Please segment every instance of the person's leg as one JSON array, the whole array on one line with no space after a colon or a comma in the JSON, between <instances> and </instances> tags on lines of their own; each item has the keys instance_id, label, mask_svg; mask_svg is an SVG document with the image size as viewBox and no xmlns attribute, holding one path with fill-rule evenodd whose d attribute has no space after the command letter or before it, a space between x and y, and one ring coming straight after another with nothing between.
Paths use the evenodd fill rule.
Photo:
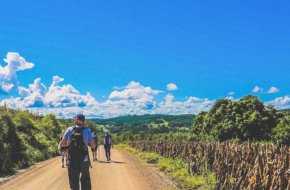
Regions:
<instances>
[{"instance_id":1,"label":"person's leg","mask_svg":"<svg viewBox=\"0 0 290 190\"><path fill-rule=\"evenodd\" d=\"M68 159L68 153L69 152L65 151L65 156L66 166L70 165L69 164Z\"/></svg>"},{"instance_id":2,"label":"person's leg","mask_svg":"<svg viewBox=\"0 0 290 190\"><path fill-rule=\"evenodd\" d=\"M94 152L93 148L92 150L91 148L93 159L94 160L95 159Z\"/></svg>"},{"instance_id":3,"label":"person's leg","mask_svg":"<svg viewBox=\"0 0 290 190\"><path fill-rule=\"evenodd\" d=\"M110 162L111 159L111 146L108 146L108 156Z\"/></svg>"},{"instance_id":4,"label":"person's leg","mask_svg":"<svg viewBox=\"0 0 290 190\"><path fill-rule=\"evenodd\" d=\"M89 163L87 162L85 162L82 167L81 172L81 190L91 190L91 182L89 168Z\"/></svg>"},{"instance_id":5,"label":"person's leg","mask_svg":"<svg viewBox=\"0 0 290 190\"><path fill-rule=\"evenodd\" d=\"M64 152L61 152L62 160L62 168L64 168Z\"/></svg>"},{"instance_id":6,"label":"person's leg","mask_svg":"<svg viewBox=\"0 0 290 190\"><path fill-rule=\"evenodd\" d=\"M109 158L108 147L109 146L105 145L105 150L107 161L109 161Z\"/></svg>"},{"instance_id":7,"label":"person's leg","mask_svg":"<svg viewBox=\"0 0 290 190\"><path fill-rule=\"evenodd\" d=\"M94 151L95 159L96 161L97 159L97 150Z\"/></svg>"},{"instance_id":8,"label":"person's leg","mask_svg":"<svg viewBox=\"0 0 290 190\"><path fill-rule=\"evenodd\" d=\"M96 160L98 160L98 152L99 148L98 150L98 145L96 145Z\"/></svg>"},{"instance_id":9,"label":"person's leg","mask_svg":"<svg viewBox=\"0 0 290 190\"><path fill-rule=\"evenodd\" d=\"M104 145L104 149L106 158L107 160L107 150L106 145Z\"/></svg>"},{"instance_id":10,"label":"person's leg","mask_svg":"<svg viewBox=\"0 0 290 190\"><path fill-rule=\"evenodd\" d=\"M79 190L79 183L80 173L80 169L77 169L69 167L68 168L69 182L71 190Z\"/></svg>"}]
</instances>

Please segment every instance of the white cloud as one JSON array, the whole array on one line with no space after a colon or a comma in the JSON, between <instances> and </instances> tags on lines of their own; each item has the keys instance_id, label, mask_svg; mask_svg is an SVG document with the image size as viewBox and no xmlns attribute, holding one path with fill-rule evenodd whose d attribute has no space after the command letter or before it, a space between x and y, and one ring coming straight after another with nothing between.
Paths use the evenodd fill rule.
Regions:
<instances>
[{"instance_id":1,"label":"white cloud","mask_svg":"<svg viewBox=\"0 0 290 190\"><path fill-rule=\"evenodd\" d=\"M267 92L269 94L274 94L279 92L280 90L276 87L273 86L269 88Z\"/></svg>"},{"instance_id":2,"label":"white cloud","mask_svg":"<svg viewBox=\"0 0 290 190\"><path fill-rule=\"evenodd\" d=\"M175 100L175 97L171 94L167 94L162 102L159 103L157 108L154 111L154 113L163 114L196 114L202 111L206 111L210 109L214 103L215 101L210 100L206 99L203 99L195 97L189 97L184 101L179 101Z\"/></svg>"},{"instance_id":3,"label":"white cloud","mask_svg":"<svg viewBox=\"0 0 290 190\"><path fill-rule=\"evenodd\" d=\"M264 90L260 87L256 85L252 90L253 93L262 93L263 91Z\"/></svg>"},{"instance_id":4,"label":"white cloud","mask_svg":"<svg viewBox=\"0 0 290 190\"><path fill-rule=\"evenodd\" d=\"M290 107L290 96L282 96L284 97L279 97L274 99L274 100L267 102L266 103L267 105L271 105L273 106L277 109L289 109Z\"/></svg>"},{"instance_id":5,"label":"white cloud","mask_svg":"<svg viewBox=\"0 0 290 190\"><path fill-rule=\"evenodd\" d=\"M6 56L6 58L4 58L5 65L3 66L0 65L0 89L5 92L10 92L14 87L18 85L17 77L17 73L18 71L22 71L30 69L34 67L34 64L27 61L17 53L15 52L8 52Z\"/></svg>"},{"instance_id":6,"label":"white cloud","mask_svg":"<svg viewBox=\"0 0 290 190\"><path fill-rule=\"evenodd\" d=\"M14 98L10 98L2 100L2 104L6 104L10 107L19 108L33 108L37 107L44 108L55 108L74 107L78 107L91 106L97 104L97 101L88 93L84 95L82 94L71 85L70 84L60 85L59 83L64 80L58 76L54 76L51 84L48 89L42 82L40 78L35 79L33 83L27 88L22 86L18 87L18 92L21 97Z\"/></svg>"},{"instance_id":7,"label":"white cloud","mask_svg":"<svg viewBox=\"0 0 290 190\"><path fill-rule=\"evenodd\" d=\"M199 98L191 96L183 100L176 100L172 94L168 94L159 102L157 97L162 91L154 89L148 86L145 86L138 82L134 81L129 82L126 86L121 89L112 91L105 101L99 102L90 94L81 94L76 88L69 84L60 84L65 80L58 76L54 76L50 85L47 87L42 83L40 78L36 78L33 83L26 87L20 86L18 87L19 97L3 99L0 103L2 105L6 105L13 108L23 109L27 109L40 114L53 113L60 117L71 118L77 113L82 113L89 117L96 117L103 118L116 117L122 115L164 114L169 114L173 115L182 114L197 114L203 111L208 111L214 104L216 100L210 100L206 98ZM266 103L268 105L272 105L277 108L280 109L290 108L290 96L285 96ZM234 98L229 96L228 98L234 100Z\"/></svg>"},{"instance_id":8,"label":"white cloud","mask_svg":"<svg viewBox=\"0 0 290 190\"><path fill-rule=\"evenodd\" d=\"M101 112L100 114L99 109L94 109L94 107L73 107L55 108L39 108L35 107L33 108L29 108L29 110L37 114L41 115L45 115L51 113L52 113L61 118L73 118L76 114L80 113L84 114L87 118L106 118L109 116L105 115L101 115Z\"/></svg>"},{"instance_id":9,"label":"white cloud","mask_svg":"<svg viewBox=\"0 0 290 190\"><path fill-rule=\"evenodd\" d=\"M20 96L15 98L8 98L1 101L1 105L6 105L13 108L22 109L27 109L40 114L53 113L60 117L70 118L77 113L83 113L89 117L99 117L103 118L114 117L122 115L138 115L159 113L162 114L177 114L198 113L209 109L214 102L207 99L202 99L194 97L190 97L183 101L176 101L173 95L167 94L162 102L158 102L156 97L163 91L154 89L148 86L145 86L138 82L134 81L129 82L126 86L118 90L113 90L105 101L101 102L97 102L94 97L89 94L82 94L70 84L60 84L64 79L58 76L54 76L50 86L47 87L42 83L40 78L35 79L34 82L27 87L19 86L18 91Z\"/></svg>"},{"instance_id":10,"label":"white cloud","mask_svg":"<svg viewBox=\"0 0 290 190\"><path fill-rule=\"evenodd\" d=\"M131 101L143 103L152 102L154 101L154 96L160 93L162 91L152 89L151 87L146 87L135 81L131 81L124 89L120 90L114 90L109 96L109 100L112 101Z\"/></svg>"},{"instance_id":11,"label":"white cloud","mask_svg":"<svg viewBox=\"0 0 290 190\"><path fill-rule=\"evenodd\" d=\"M14 92L12 89L18 89L18 97L12 97L0 100L0 105L6 105L11 108L26 109L41 114L53 113L60 117L71 118L77 113L82 113L89 117L98 117L103 118L114 117L122 115L165 114L169 114L173 115L180 114L197 114L202 111L207 111L213 106L215 100L204 99L191 96L183 100L176 100L174 96L169 92L161 101L159 95L163 92L148 86L143 86L140 82L134 81L129 82L126 86L122 87L114 88L107 98L99 103L90 93L82 93L72 85L63 83L64 79L59 76L53 76L51 83L48 86L41 82L41 78L37 78L30 84L27 87L18 85L20 83L17 79L17 72L33 68L34 64L28 62L17 53L9 52L4 60L6 65L0 67L0 90L7 92ZM290 96L284 96L265 103L280 109L290 108ZM177 85L172 82L167 85L167 91L173 91L178 89ZM267 93L276 93L280 91L277 87L272 87L268 89ZM252 91L254 93L262 93L263 89L256 85ZM226 98L234 100L233 96L235 92L230 92Z\"/></svg>"},{"instance_id":12,"label":"white cloud","mask_svg":"<svg viewBox=\"0 0 290 190\"><path fill-rule=\"evenodd\" d=\"M173 91L178 90L178 88L176 84L174 83L168 83L167 86L167 90L169 91Z\"/></svg>"},{"instance_id":13,"label":"white cloud","mask_svg":"<svg viewBox=\"0 0 290 190\"><path fill-rule=\"evenodd\" d=\"M131 114L142 114L149 113L149 111L153 109L156 105L156 100L155 98L161 91L153 89L149 87L144 86L138 82L134 81L130 81L127 86L122 89L119 90L115 90L111 92L107 100L102 104L110 114L115 115L125 114L123 115Z\"/></svg>"}]
</instances>

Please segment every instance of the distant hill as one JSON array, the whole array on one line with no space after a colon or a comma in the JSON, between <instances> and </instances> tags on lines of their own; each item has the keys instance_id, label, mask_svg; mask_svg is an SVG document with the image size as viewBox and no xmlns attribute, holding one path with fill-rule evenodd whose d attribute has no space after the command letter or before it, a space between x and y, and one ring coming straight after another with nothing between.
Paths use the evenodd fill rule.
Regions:
<instances>
[{"instance_id":1,"label":"distant hill","mask_svg":"<svg viewBox=\"0 0 290 190\"><path fill-rule=\"evenodd\" d=\"M149 115L140 115L142 116L137 115L123 116L107 119L90 119L93 121L97 123L97 124L108 125L140 125L144 124L153 123L152 122L157 124L162 122L165 121L176 124L181 125L183 125L192 126L195 115L190 114L178 115L163 115L159 114L151 115L147 114Z\"/></svg>"},{"instance_id":2,"label":"distant hill","mask_svg":"<svg viewBox=\"0 0 290 190\"><path fill-rule=\"evenodd\" d=\"M108 119L91 119L91 120L100 125L105 125L109 127L113 132L128 131L138 132L153 131L158 131L163 132L172 131L173 129L184 128L191 128L193 125L193 120L194 122L195 115L190 114L180 115L163 115L159 114L151 115L147 114L149 115L145 115L137 116L139 115L124 116Z\"/></svg>"},{"instance_id":3,"label":"distant hill","mask_svg":"<svg viewBox=\"0 0 290 190\"><path fill-rule=\"evenodd\" d=\"M279 111L285 113L290 114L290 109L284 109Z\"/></svg>"}]
</instances>

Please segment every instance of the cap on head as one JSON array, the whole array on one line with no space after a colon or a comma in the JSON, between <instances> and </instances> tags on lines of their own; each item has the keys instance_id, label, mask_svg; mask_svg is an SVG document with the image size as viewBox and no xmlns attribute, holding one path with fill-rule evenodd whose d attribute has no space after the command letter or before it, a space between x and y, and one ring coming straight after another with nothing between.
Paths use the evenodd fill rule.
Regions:
<instances>
[{"instance_id":1,"label":"cap on head","mask_svg":"<svg viewBox=\"0 0 290 190\"><path fill-rule=\"evenodd\" d=\"M85 121L85 116L82 114L77 114L75 118L76 120Z\"/></svg>"}]
</instances>

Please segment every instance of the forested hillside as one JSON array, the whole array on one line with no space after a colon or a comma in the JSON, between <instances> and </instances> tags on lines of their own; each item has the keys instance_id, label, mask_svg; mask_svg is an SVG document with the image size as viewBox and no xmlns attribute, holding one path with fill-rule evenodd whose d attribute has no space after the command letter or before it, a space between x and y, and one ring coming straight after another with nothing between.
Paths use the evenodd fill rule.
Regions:
<instances>
[{"instance_id":1,"label":"forested hillside","mask_svg":"<svg viewBox=\"0 0 290 190\"><path fill-rule=\"evenodd\" d=\"M60 121L56 119L53 115L49 115L42 117L36 116L26 111L18 111L12 110L2 107L0 110L0 176L14 173L18 169L27 167L36 162L47 159L57 154L57 144L59 140L61 134L68 124L64 121Z\"/></svg>"},{"instance_id":2,"label":"forested hillside","mask_svg":"<svg viewBox=\"0 0 290 190\"><path fill-rule=\"evenodd\" d=\"M215 140L224 141L228 140L249 141L265 141L277 143L288 144L290 143L290 115L289 110L277 110L272 107L264 105L256 96L247 96L237 101L226 99L218 100L209 112L202 112L196 116L192 115L169 116L159 115L127 116L104 120L95 120L97 123L105 126L113 132L119 140L165 139L189 141L190 140Z\"/></svg>"},{"instance_id":3,"label":"forested hillside","mask_svg":"<svg viewBox=\"0 0 290 190\"><path fill-rule=\"evenodd\" d=\"M248 140L255 141L270 141L287 144L290 144L290 124L289 113L275 110L274 108L265 106L257 97L251 96L246 96L238 101L224 100L219 100L209 112L200 113L197 117L193 127L193 133L202 137L208 137L212 139L224 141L225 140L236 139L244 141Z\"/></svg>"},{"instance_id":4,"label":"forested hillside","mask_svg":"<svg viewBox=\"0 0 290 190\"><path fill-rule=\"evenodd\" d=\"M187 129L192 127L195 116L190 114L186 115L180 115L176 116L170 115L160 115L143 115L139 116L135 115L131 116L123 116L115 118L107 119L101 120L103 119L96 119L92 120L98 124L106 126L114 133L145 133L143 132L161 133L180 130L181 129L187 128Z\"/></svg>"},{"instance_id":5,"label":"forested hillside","mask_svg":"<svg viewBox=\"0 0 290 190\"><path fill-rule=\"evenodd\" d=\"M290 125L290 115L289 110L277 110L272 107L264 105L257 97L251 96L247 96L237 101L225 99L217 101L215 105L207 112L203 112L197 115L191 129L187 131L158 134L153 135L149 133L143 135L136 133L131 135L128 141L129 145L140 151L147 153L150 162L158 163L161 170L172 176L177 183L185 189L289 189L290 185L289 181ZM189 174L194 179L191 184L187 179ZM174 159L166 164L162 163L164 159ZM176 165L180 165L184 172L182 174Z\"/></svg>"},{"instance_id":6,"label":"forested hillside","mask_svg":"<svg viewBox=\"0 0 290 190\"><path fill-rule=\"evenodd\" d=\"M87 125L101 137L104 130L109 130L112 132L116 142L124 141L145 140L189 141L196 140L213 140L223 141L227 140L250 141L262 141L273 142L279 144L290 144L290 115L288 110L278 111L271 107L265 106L258 98L251 96L247 96L238 101L226 100L221 100L217 102L209 112L203 112L196 116L192 115L169 116L161 115L127 116L103 120L96 119L92 121L87 121ZM38 161L47 159L57 154L57 144L61 135L66 128L72 124L72 120L61 120L52 115L42 116L36 116L26 111L17 111L1 107L0 112L0 175L5 175L11 173L20 168L26 167Z\"/></svg>"}]
</instances>

